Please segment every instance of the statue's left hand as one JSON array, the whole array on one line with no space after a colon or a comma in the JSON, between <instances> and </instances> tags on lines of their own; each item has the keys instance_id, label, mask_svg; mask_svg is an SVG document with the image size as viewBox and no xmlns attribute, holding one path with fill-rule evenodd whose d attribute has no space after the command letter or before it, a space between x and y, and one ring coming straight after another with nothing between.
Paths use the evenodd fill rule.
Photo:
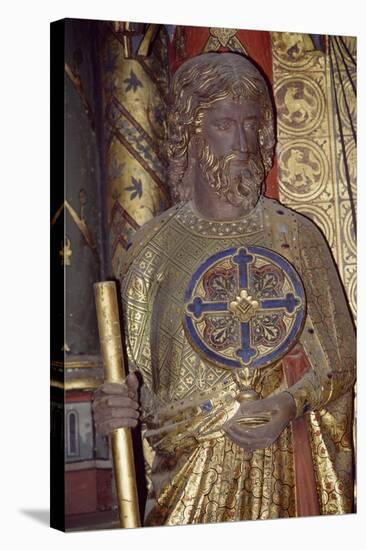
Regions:
<instances>
[{"instance_id":1,"label":"statue's left hand","mask_svg":"<svg viewBox=\"0 0 366 550\"><path fill-rule=\"evenodd\" d=\"M289 393L284 392L261 400L240 403L241 404L237 412L222 428L229 438L233 440L237 445L248 451L252 451L265 448L269 446L274 442L289 423L296 415L296 408L295 403L292 397ZM255 417L257 416L266 418L267 422L256 426L247 425L239 420L245 417Z\"/></svg>"}]
</instances>

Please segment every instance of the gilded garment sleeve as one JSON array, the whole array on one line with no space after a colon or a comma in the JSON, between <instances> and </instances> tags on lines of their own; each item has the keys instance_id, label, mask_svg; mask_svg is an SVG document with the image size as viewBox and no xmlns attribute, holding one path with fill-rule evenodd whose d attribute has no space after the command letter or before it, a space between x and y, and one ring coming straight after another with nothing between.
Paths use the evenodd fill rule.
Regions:
<instances>
[{"instance_id":1,"label":"gilded garment sleeve","mask_svg":"<svg viewBox=\"0 0 366 550\"><path fill-rule=\"evenodd\" d=\"M311 367L301 379L289 389L296 402L298 417L310 410L317 410L346 393L353 386L355 379L355 332L342 285L330 251L322 235L313 223L301 216L299 223L299 241L300 269L307 296L307 318L301 338L301 342Z\"/></svg>"},{"instance_id":2,"label":"gilded garment sleeve","mask_svg":"<svg viewBox=\"0 0 366 550\"><path fill-rule=\"evenodd\" d=\"M121 289L123 320L123 328L130 371L138 370L143 378L143 382L148 388L152 388L152 376L150 338L153 297L157 284L156 269L158 259L153 249L146 238L150 228L148 226L145 231L140 230L128 251L124 256L118 270L118 277L120 281Z\"/></svg>"}]
</instances>

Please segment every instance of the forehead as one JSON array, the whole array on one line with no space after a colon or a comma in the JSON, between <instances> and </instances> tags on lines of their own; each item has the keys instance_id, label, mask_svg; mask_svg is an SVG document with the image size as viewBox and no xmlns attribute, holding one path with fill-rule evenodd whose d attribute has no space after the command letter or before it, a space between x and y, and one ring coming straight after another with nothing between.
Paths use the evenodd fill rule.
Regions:
<instances>
[{"instance_id":1,"label":"forehead","mask_svg":"<svg viewBox=\"0 0 366 550\"><path fill-rule=\"evenodd\" d=\"M259 98L251 98L249 99L241 96L234 98L230 96L228 97L214 102L210 108L206 112L206 118L229 117L252 117L259 118L261 108Z\"/></svg>"}]
</instances>

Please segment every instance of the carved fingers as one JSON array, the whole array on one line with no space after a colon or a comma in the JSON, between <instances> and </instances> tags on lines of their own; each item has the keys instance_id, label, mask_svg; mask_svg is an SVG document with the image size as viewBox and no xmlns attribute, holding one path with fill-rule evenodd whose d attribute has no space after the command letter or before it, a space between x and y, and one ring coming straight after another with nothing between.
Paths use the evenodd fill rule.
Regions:
<instances>
[{"instance_id":1,"label":"carved fingers","mask_svg":"<svg viewBox=\"0 0 366 550\"><path fill-rule=\"evenodd\" d=\"M140 415L139 411L138 394L138 382L137 378L134 374L130 374L122 384L109 383L105 383L98 388L94 394L93 405L92 404L95 426L97 430L100 434L107 434L115 429L123 427L128 427L132 428L136 426Z\"/></svg>"},{"instance_id":2,"label":"carved fingers","mask_svg":"<svg viewBox=\"0 0 366 550\"><path fill-rule=\"evenodd\" d=\"M239 446L248 451L252 451L265 448L271 445L280 435L285 428L294 417L295 413L292 397L284 392L275 396L241 405L237 413L225 424L223 428L227 436Z\"/></svg>"},{"instance_id":3,"label":"carved fingers","mask_svg":"<svg viewBox=\"0 0 366 550\"><path fill-rule=\"evenodd\" d=\"M264 427L254 427L246 428L233 422L224 427L224 430L229 438L239 446L247 451L252 451L265 448L271 445L278 437L277 430L273 430L274 426L269 426L270 422Z\"/></svg>"}]
</instances>

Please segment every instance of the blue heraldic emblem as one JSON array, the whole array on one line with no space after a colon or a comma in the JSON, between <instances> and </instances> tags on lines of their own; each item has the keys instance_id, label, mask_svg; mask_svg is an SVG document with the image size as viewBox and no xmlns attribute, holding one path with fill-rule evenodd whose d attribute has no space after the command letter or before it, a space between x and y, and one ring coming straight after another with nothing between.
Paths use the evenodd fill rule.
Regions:
<instances>
[{"instance_id":1,"label":"blue heraldic emblem","mask_svg":"<svg viewBox=\"0 0 366 550\"><path fill-rule=\"evenodd\" d=\"M202 359L222 368L264 367L277 361L295 344L302 330L306 309L306 300L304 288L300 277L293 266L282 256L263 247L249 246L230 248L216 253L203 262L192 276L185 294L185 305L184 326L188 339Z\"/></svg>"}]
</instances>

